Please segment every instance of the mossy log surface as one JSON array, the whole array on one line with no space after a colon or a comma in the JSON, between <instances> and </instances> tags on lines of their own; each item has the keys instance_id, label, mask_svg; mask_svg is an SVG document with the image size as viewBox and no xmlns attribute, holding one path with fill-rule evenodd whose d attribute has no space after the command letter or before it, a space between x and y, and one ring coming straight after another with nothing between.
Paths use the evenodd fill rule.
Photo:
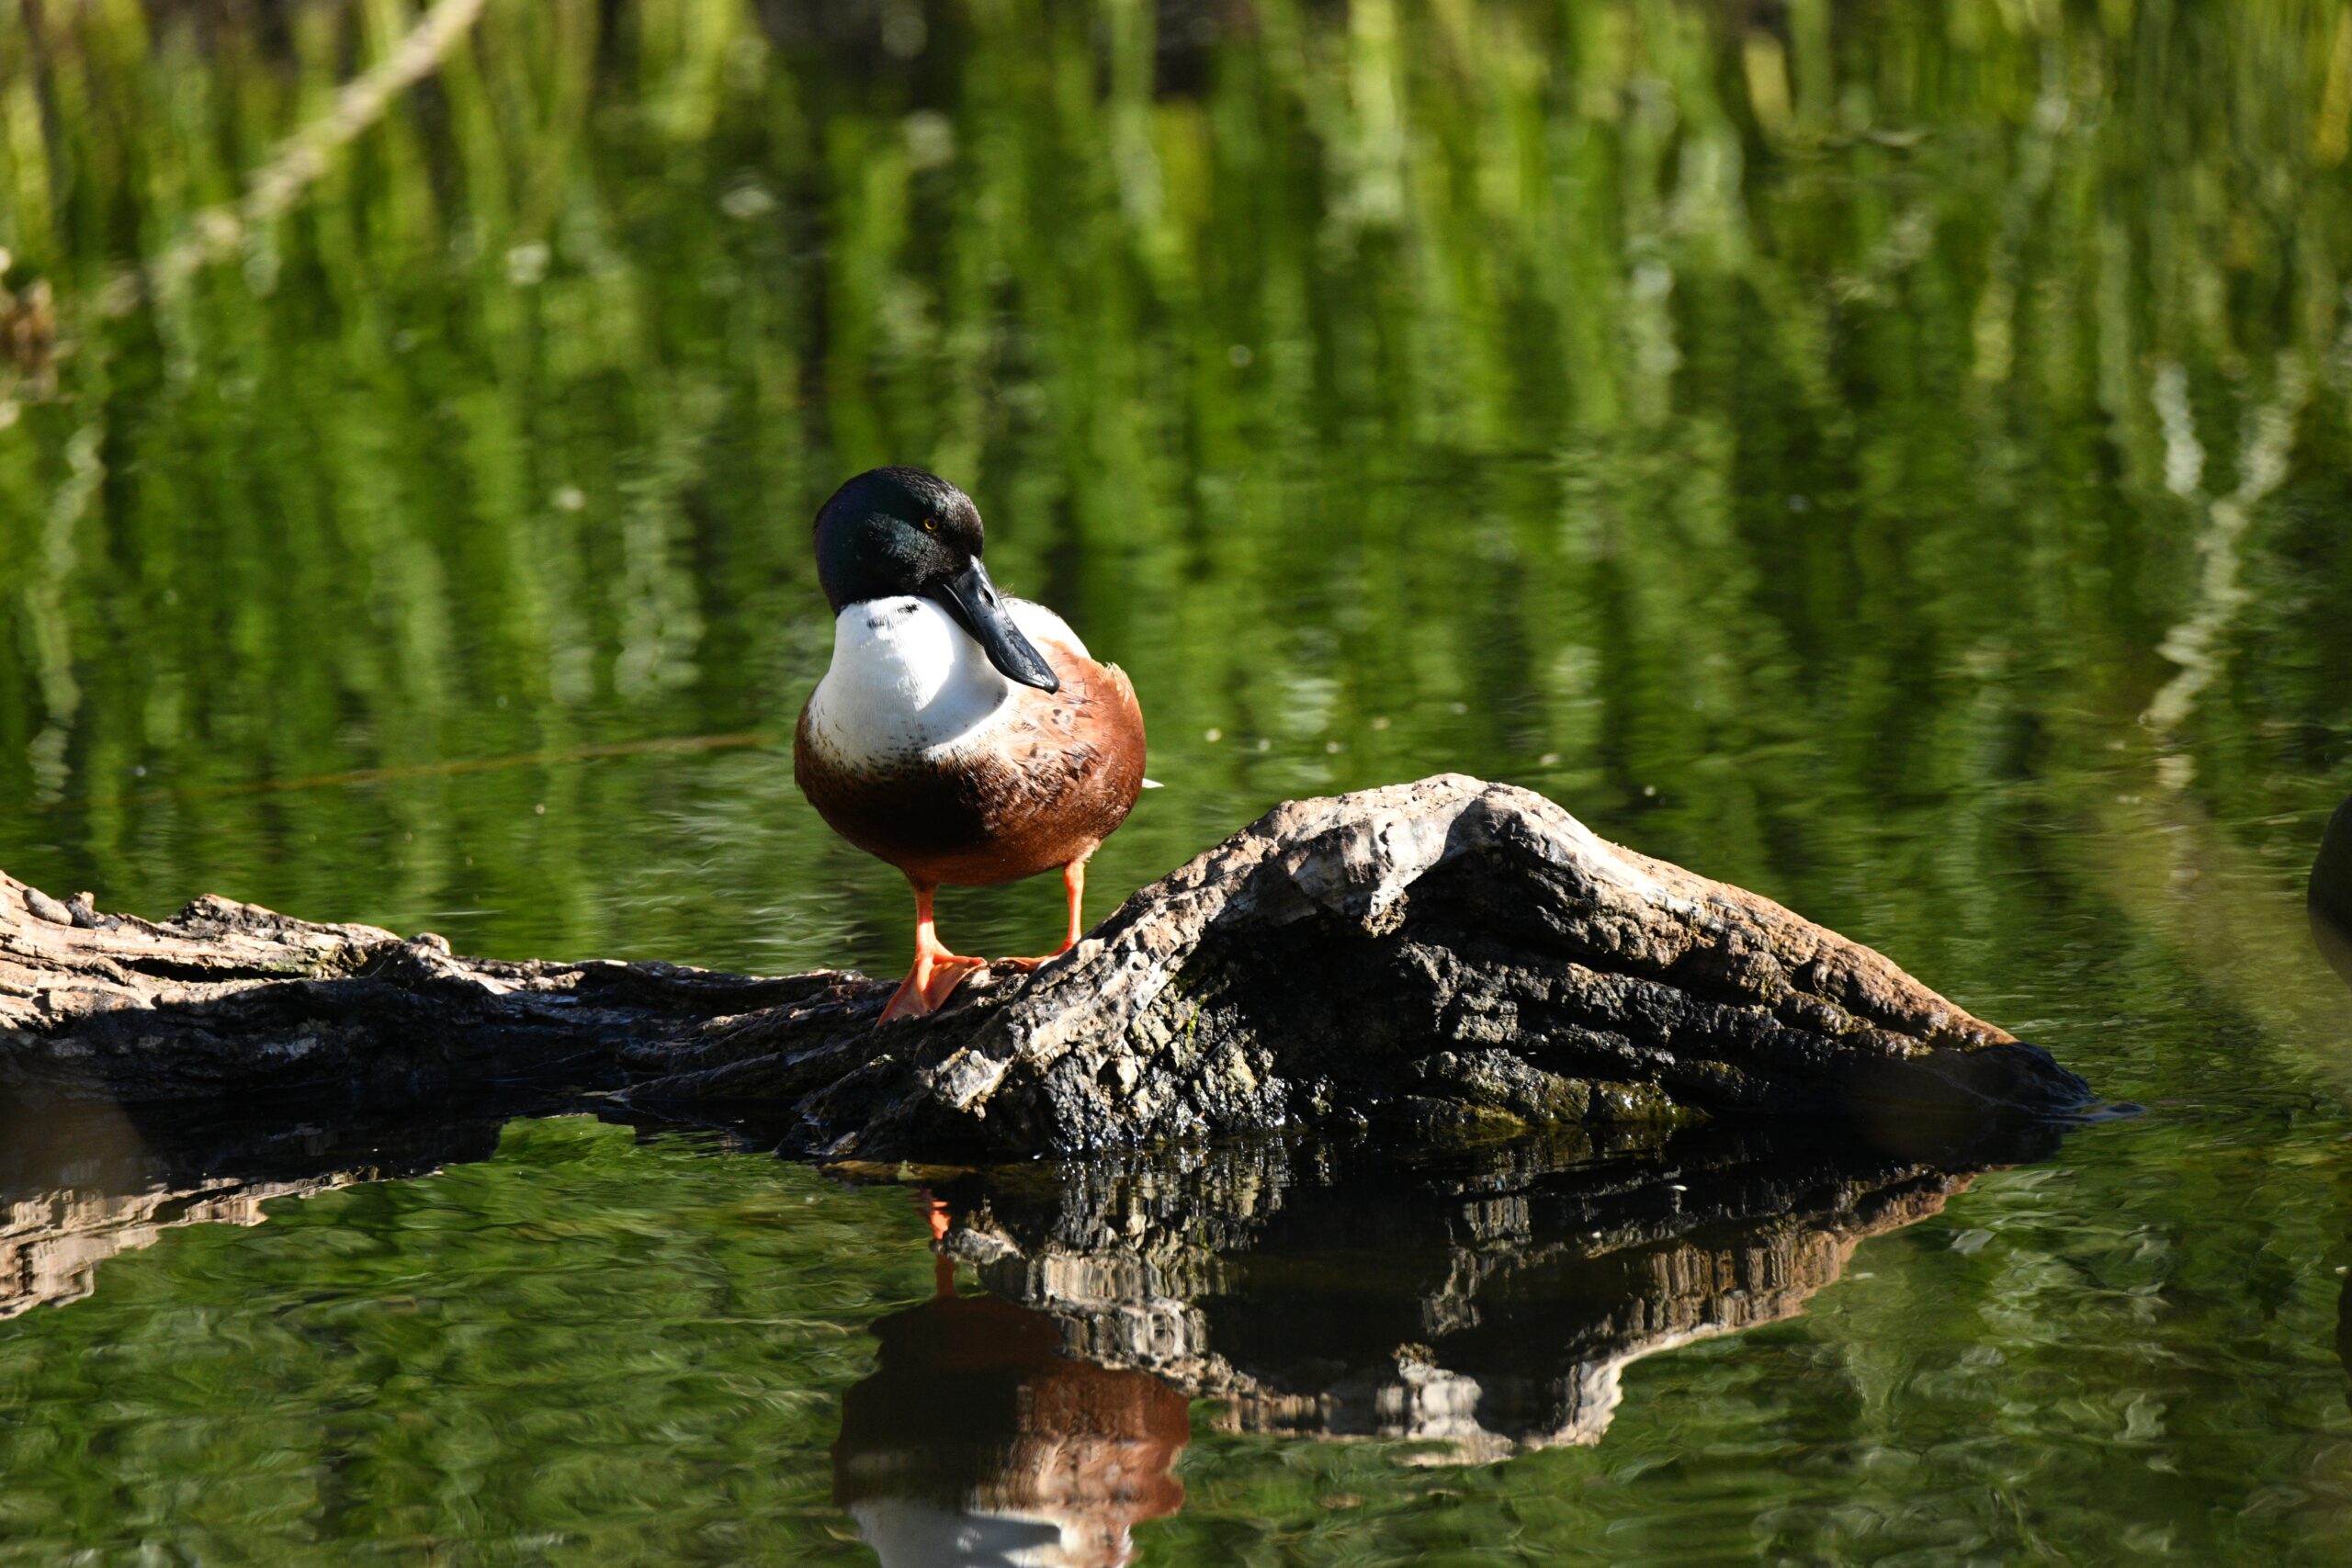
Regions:
<instances>
[{"instance_id":1,"label":"mossy log surface","mask_svg":"<svg viewBox=\"0 0 2352 1568\"><path fill-rule=\"evenodd\" d=\"M659 963L512 963L457 956L439 937L309 922L211 897L160 924L55 898L0 874L0 1082L24 1097L138 1103L278 1091L383 1102L552 1078L654 1105L701 1104L761 1115L794 1150L856 1159L1072 1152L1284 1127L1393 1125L1445 1137L1531 1124L1661 1122L1711 1116L1981 1119L2072 1115L2089 1102L2088 1088L2048 1055L1946 1000L1880 955L1758 896L1605 842L1553 803L1519 789L1448 775L1337 797L1289 803L1132 897L1069 953L1031 974L980 974L933 1016L876 1028L890 983L832 971L763 980Z\"/></svg>"}]
</instances>

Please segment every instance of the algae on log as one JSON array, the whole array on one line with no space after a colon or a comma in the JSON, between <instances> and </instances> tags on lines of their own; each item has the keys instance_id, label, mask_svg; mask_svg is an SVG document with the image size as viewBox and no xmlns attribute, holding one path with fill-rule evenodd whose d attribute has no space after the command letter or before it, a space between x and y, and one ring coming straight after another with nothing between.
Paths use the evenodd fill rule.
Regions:
<instances>
[{"instance_id":1,"label":"algae on log","mask_svg":"<svg viewBox=\"0 0 2352 1568\"><path fill-rule=\"evenodd\" d=\"M1397 1124L1431 1134L1724 1115L1804 1115L1860 1120L2067 1115L2088 1102L2088 1089L2043 1053L1971 1016L1876 954L1754 895L1602 841L1552 802L1516 788L1447 776L1285 806L1130 898L1069 953L1031 974L979 975L932 1017L875 1029L890 984L829 971L764 981L655 963L506 963L455 957L439 938L305 922L220 899L201 899L165 926L108 914L0 881L0 1079L31 1094L134 1101L259 1089L359 1090L372 1099L550 1075L652 1104L704 1103L775 1121L792 1149L854 1158L1069 1152L1302 1125Z\"/></svg>"}]
</instances>

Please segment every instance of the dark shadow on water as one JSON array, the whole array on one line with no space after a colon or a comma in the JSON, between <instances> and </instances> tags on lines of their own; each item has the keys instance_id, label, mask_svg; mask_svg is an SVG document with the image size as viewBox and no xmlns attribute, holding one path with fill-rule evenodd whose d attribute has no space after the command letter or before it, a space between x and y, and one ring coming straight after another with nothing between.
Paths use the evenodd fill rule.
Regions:
<instances>
[{"instance_id":1,"label":"dark shadow on water","mask_svg":"<svg viewBox=\"0 0 2352 1568\"><path fill-rule=\"evenodd\" d=\"M2324 832L2308 883L2307 904L2313 942L2322 958L2352 987L2352 797L2347 797L2334 812ZM2352 1278L2348 1278L2339 1295L2336 1351L2348 1374L2352 1374Z\"/></svg>"},{"instance_id":2,"label":"dark shadow on water","mask_svg":"<svg viewBox=\"0 0 2352 1568\"><path fill-rule=\"evenodd\" d=\"M1623 1369L1651 1352L1788 1318L1840 1274L1860 1241L1935 1214L1981 1168L2047 1156L2061 1134L2045 1126L1980 1140L1967 1158L1929 1159L1801 1131L1705 1129L1668 1138L1556 1136L1410 1156L1367 1145L1277 1142L969 1173L933 1188L948 1214L942 1252L974 1269L986 1296L944 1297L879 1324L877 1370L845 1399L835 1493L886 1563L1125 1563L1129 1526L1175 1508L1182 1493L1165 1471L1183 1439L1182 1411L1196 1398L1215 1428L1305 1439L1409 1439L1426 1463L1487 1462L1535 1448L1600 1441L1621 1400Z\"/></svg>"},{"instance_id":3,"label":"dark shadow on water","mask_svg":"<svg viewBox=\"0 0 2352 1568\"><path fill-rule=\"evenodd\" d=\"M2307 904L2313 938L2321 956L2352 987L2352 798L2347 798L2335 809L2326 828L2309 879Z\"/></svg>"},{"instance_id":4,"label":"dark shadow on water","mask_svg":"<svg viewBox=\"0 0 2352 1568\"><path fill-rule=\"evenodd\" d=\"M1551 1138L1411 1157L1378 1148L1274 1143L973 1177L940 1190L955 1216L944 1244L992 1293L1054 1315L1069 1353L1102 1365L1150 1371L1191 1394L1224 1401L1224 1424L1252 1432L1429 1439L1453 1459L1486 1460L1528 1448L1599 1440L1617 1404L1622 1368L1654 1350L1787 1317L1838 1275L1858 1241L1934 1214L1984 1166L2046 1156L2060 1134L2044 1127L1979 1146L1973 1160L1927 1159L1804 1133L1710 1128L1660 1141Z\"/></svg>"}]
</instances>

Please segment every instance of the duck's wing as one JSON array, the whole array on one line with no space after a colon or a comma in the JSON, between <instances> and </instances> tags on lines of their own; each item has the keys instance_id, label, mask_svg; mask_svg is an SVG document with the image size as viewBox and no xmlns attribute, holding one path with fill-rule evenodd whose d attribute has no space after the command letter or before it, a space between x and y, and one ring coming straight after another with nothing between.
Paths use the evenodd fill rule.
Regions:
<instances>
[{"instance_id":1,"label":"duck's wing","mask_svg":"<svg viewBox=\"0 0 2352 1568\"><path fill-rule=\"evenodd\" d=\"M1015 601L1015 623L1039 647L1062 683L1056 694L1026 689L1017 694L1001 755L1021 781L1003 795L1026 807L1057 818L1080 837L1097 841L1119 826L1143 786L1145 736L1142 715L1132 683L1120 668L1091 660L1075 633L1048 610Z\"/></svg>"}]
</instances>

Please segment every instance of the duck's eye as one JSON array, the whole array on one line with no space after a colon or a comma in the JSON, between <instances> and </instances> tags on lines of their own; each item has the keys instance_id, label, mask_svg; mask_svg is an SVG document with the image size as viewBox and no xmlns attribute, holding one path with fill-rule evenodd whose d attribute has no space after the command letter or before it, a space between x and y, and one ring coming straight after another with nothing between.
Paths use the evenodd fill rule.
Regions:
<instances>
[{"instance_id":1,"label":"duck's eye","mask_svg":"<svg viewBox=\"0 0 2352 1568\"><path fill-rule=\"evenodd\" d=\"M926 532L936 532L938 525L936 516L926 516L922 521L922 525Z\"/></svg>"}]
</instances>

